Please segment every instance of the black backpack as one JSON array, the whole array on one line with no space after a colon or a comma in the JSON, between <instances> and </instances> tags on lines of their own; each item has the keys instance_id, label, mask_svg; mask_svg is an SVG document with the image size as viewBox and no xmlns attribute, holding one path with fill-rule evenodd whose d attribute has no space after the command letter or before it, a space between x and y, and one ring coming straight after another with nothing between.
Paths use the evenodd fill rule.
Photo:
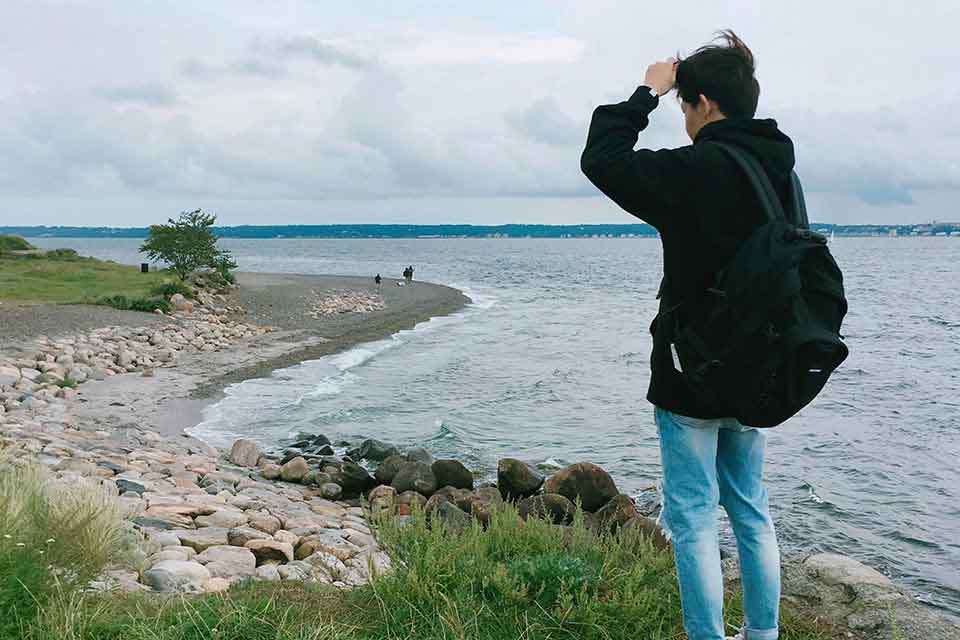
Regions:
<instances>
[{"instance_id":1,"label":"black backpack","mask_svg":"<svg viewBox=\"0 0 960 640\"><path fill-rule=\"evenodd\" d=\"M702 297L684 305L683 322L675 325L671 346L687 383L709 406L723 407L747 427L774 427L793 416L817 396L834 370L845 360L849 352L839 332L847 308L841 272L830 252L825 236L809 230L802 190L795 173L792 177L792 218L788 218L770 181L759 162L746 151L725 143L716 143L744 170L758 197L767 221L753 231Z\"/></svg>"}]
</instances>

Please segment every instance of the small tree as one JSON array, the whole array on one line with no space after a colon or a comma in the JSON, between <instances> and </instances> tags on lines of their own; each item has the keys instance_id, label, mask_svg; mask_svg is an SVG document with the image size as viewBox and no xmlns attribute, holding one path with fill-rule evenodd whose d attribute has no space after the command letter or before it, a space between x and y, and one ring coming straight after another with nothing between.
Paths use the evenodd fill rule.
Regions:
<instances>
[{"instance_id":1,"label":"small tree","mask_svg":"<svg viewBox=\"0 0 960 640\"><path fill-rule=\"evenodd\" d=\"M212 231L217 216L198 210L188 212L183 212L177 220L169 219L167 224L150 226L148 239L140 246L140 252L145 253L153 261L167 262L182 281L198 269L206 267L222 272L236 267L229 251L220 249L216 246L217 238Z\"/></svg>"}]
</instances>

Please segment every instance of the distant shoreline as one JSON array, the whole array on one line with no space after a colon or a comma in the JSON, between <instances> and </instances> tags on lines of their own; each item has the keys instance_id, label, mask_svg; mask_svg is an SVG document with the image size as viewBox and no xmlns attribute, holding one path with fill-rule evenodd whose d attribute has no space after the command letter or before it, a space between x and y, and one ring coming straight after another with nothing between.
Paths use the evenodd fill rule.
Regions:
<instances>
[{"instance_id":1,"label":"distant shoreline","mask_svg":"<svg viewBox=\"0 0 960 640\"><path fill-rule=\"evenodd\" d=\"M596 238L657 238L658 234L654 228L645 224L530 225L524 224L500 225L403 225L346 224L342 225L289 225L227 226L215 228L219 237L234 239L452 239L456 238L489 239L539 238L573 239ZM811 229L829 236L846 237L960 237L960 223L934 223L907 225L883 224L848 225L812 223ZM116 228L112 227L40 226L0 226L0 234L16 235L28 238L146 238L148 231L147 227Z\"/></svg>"}]
</instances>

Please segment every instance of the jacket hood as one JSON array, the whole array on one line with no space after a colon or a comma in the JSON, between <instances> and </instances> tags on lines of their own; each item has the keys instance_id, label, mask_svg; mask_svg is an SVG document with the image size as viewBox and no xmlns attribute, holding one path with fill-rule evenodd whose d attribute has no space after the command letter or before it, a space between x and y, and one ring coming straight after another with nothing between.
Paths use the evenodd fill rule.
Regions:
<instances>
[{"instance_id":1,"label":"jacket hood","mask_svg":"<svg viewBox=\"0 0 960 640\"><path fill-rule=\"evenodd\" d=\"M772 119L734 119L728 118L704 125L694 139L694 144L714 140L726 142L737 145L754 154L764 167L774 184L788 182L795 165L794 147L791 139L778 129L776 121Z\"/></svg>"}]
</instances>

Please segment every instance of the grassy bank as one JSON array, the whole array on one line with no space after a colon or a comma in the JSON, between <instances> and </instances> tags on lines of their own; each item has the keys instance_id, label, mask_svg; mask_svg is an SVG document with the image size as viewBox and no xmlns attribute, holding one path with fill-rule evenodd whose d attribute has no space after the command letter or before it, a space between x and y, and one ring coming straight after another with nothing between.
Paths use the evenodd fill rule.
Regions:
<instances>
[{"instance_id":1,"label":"grassy bank","mask_svg":"<svg viewBox=\"0 0 960 640\"><path fill-rule=\"evenodd\" d=\"M541 521L523 522L512 509L497 515L487 531L477 526L460 533L428 527L421 516L402 529L386 522L379 535L395 560L395 571L377 578L372 585L348 591L293 583L250 583L237 585L224 594L203 596L97 595L66 589L40 601L10 638L74 640L324 640L397 639L516 640L520 639L675 640L683 637L676 580L670 557L640 538L609 535L598 540L579 523L566 532ZM828 631L785 613L783 639L808 640L833 637ZM742 619L735 595L729 605L731 631ZM0 603L24 598L10 598L17 586L6 581Z\"/></svg>"},{"instance_id":2,"label":"grassy bank","mask_svg":"<svg viewBox=\"0 0 960 640\"><path fill-rule=\"evenodd\" d=\"M166 272L141 273L138 268L80 256L71 250L61 249L35 254L13 254L8 251L0 251L0 300L17 303L106 304L117 308L150 311L156 308L168 309L162 298L164 286L171 286L173 278Z\"/></svg>"}]
</instances>

